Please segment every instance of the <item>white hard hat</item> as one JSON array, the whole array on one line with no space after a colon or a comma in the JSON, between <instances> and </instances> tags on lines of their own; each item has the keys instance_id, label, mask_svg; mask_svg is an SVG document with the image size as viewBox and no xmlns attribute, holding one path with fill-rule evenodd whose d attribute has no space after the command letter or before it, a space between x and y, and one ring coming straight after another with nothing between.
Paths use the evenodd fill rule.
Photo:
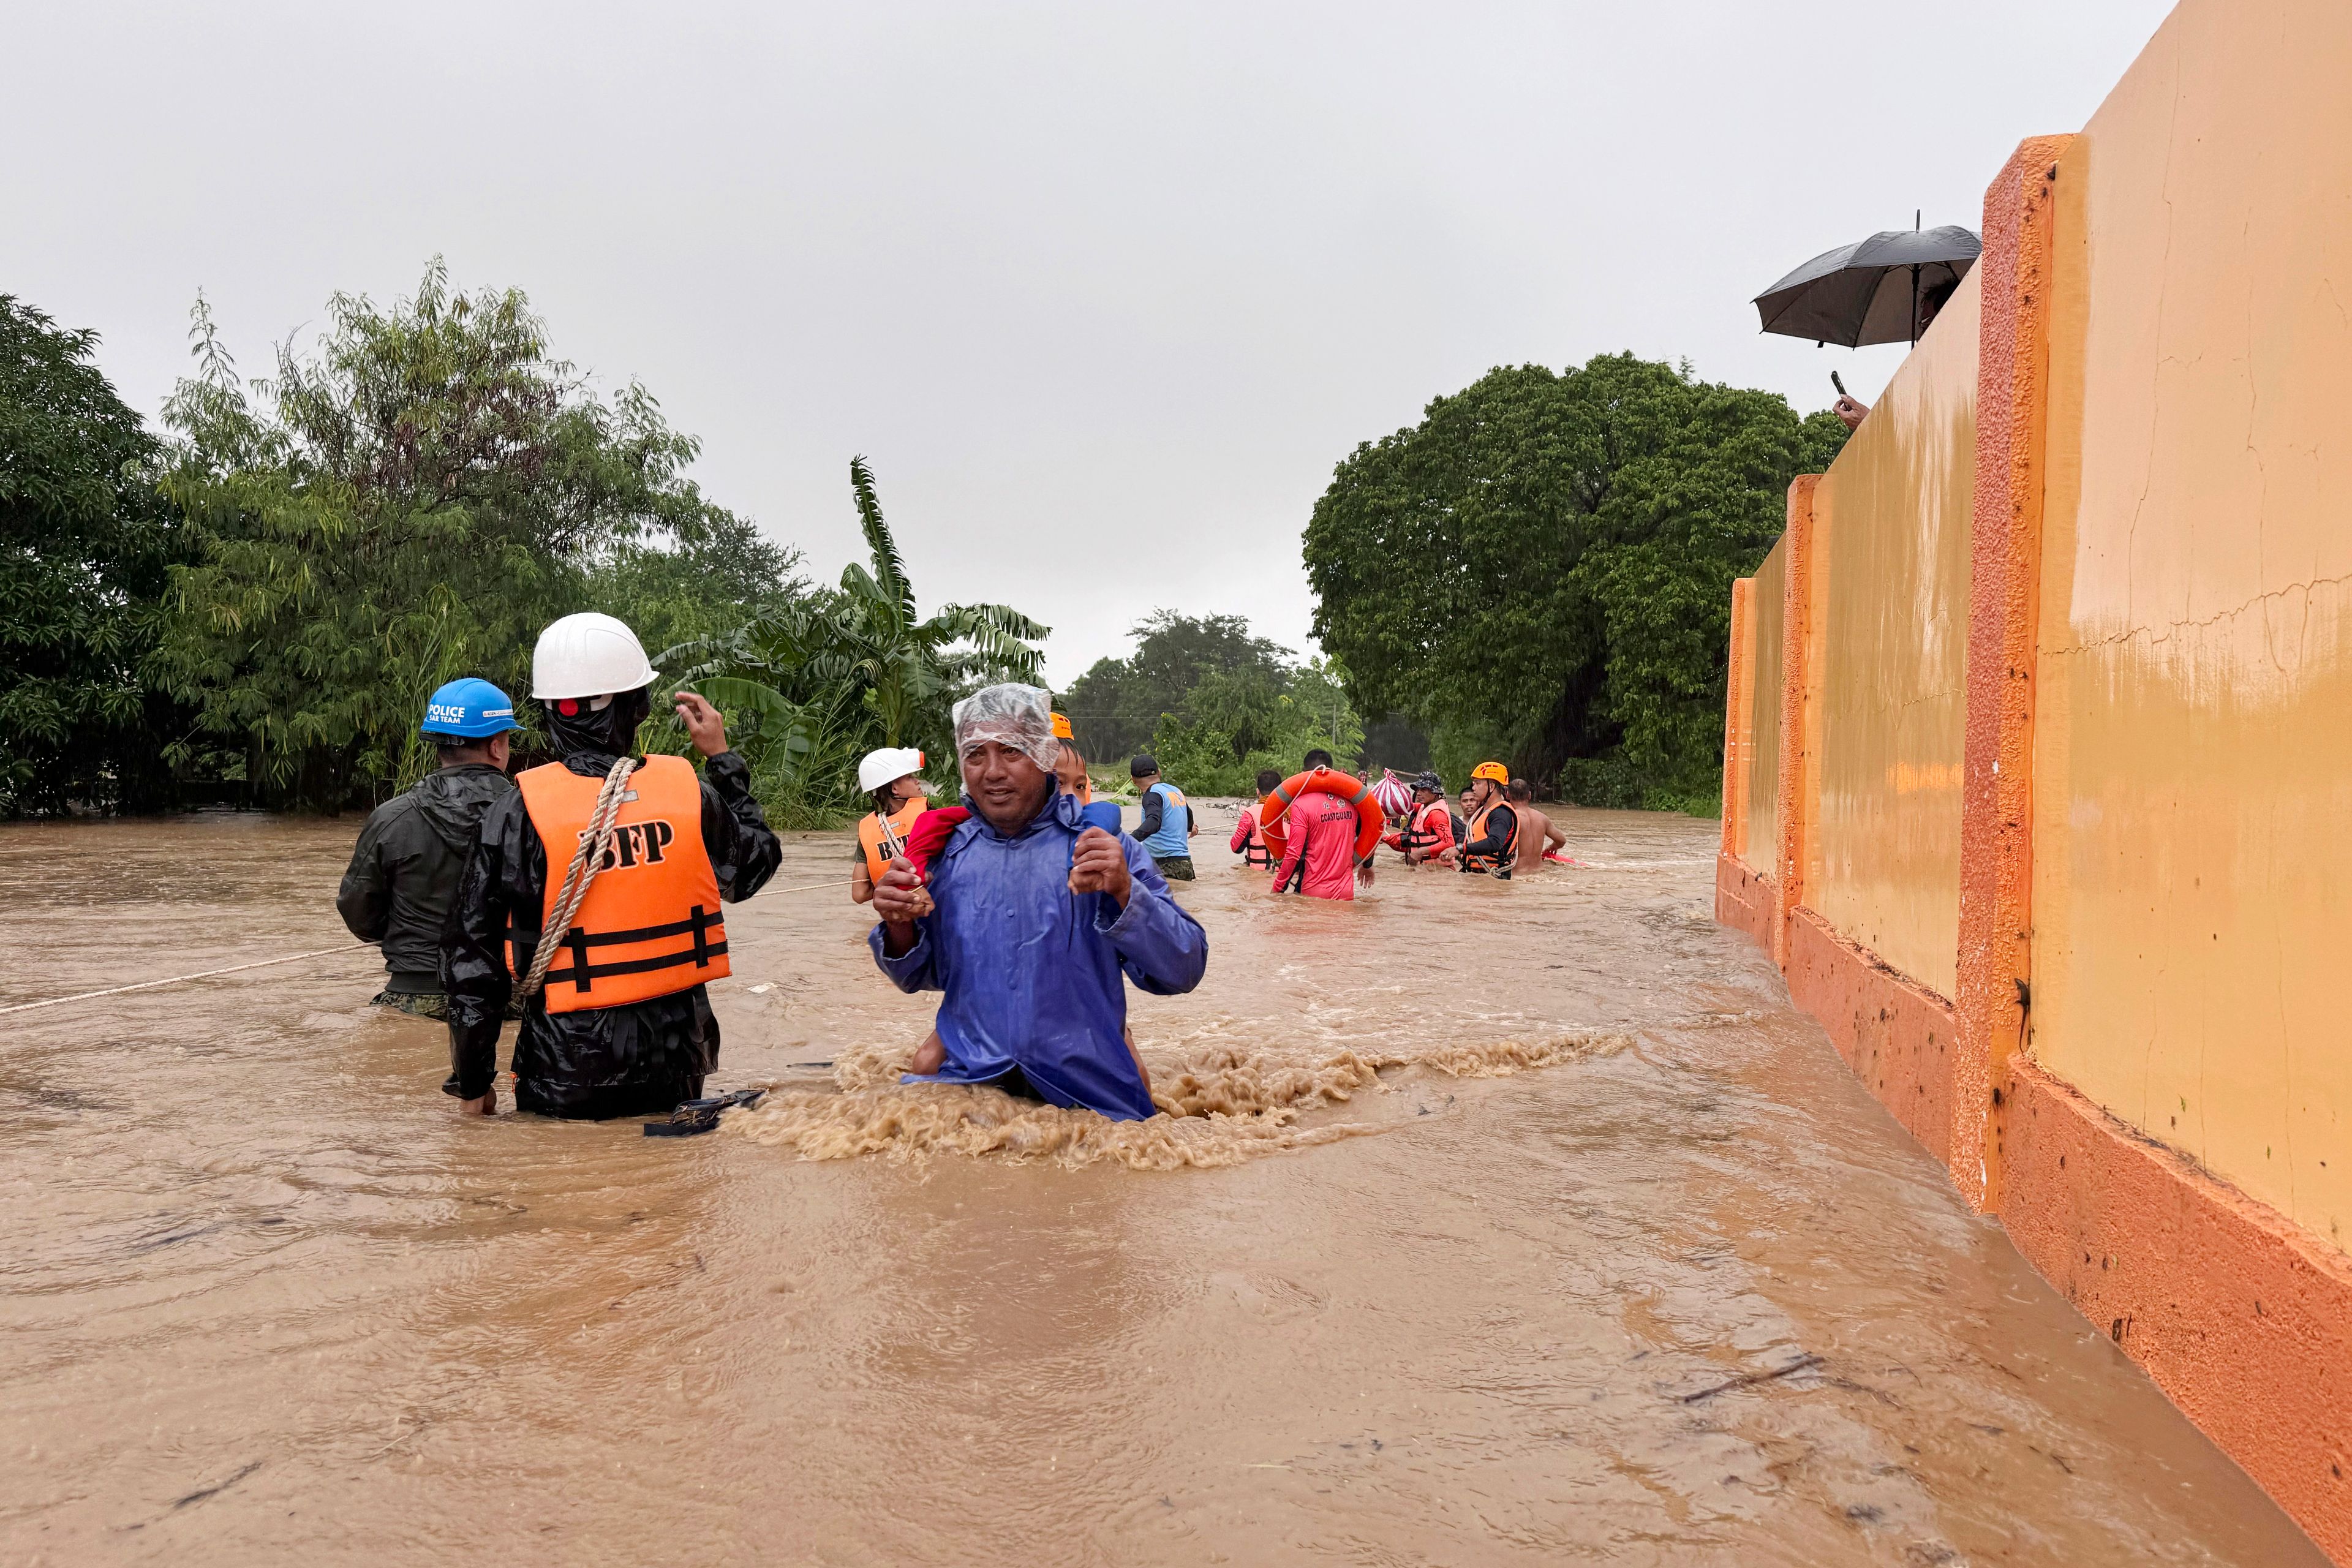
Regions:
<instances>
[{"instance_id":1,"label":"white hard hat","mask_svg":"<svg viewBox=\"0 0 2352 1568\"><path fill-rule=\"evenodd\" d=\"M920 772L926 764L924 753L917 748L885 748L870 752L861 762L858 773L858 786L863 791L871 792L899 778Z\"/></svg>"},{"instance_id":2,"label":"white hard hat","mask_svg":"<svg viewBox=\"0 0 2352 1568\"><path fill-rule=\"evenodd\" d=\"M531 696L544 700L594 697L639 689L652 682L656 677L635 634L623 621L604 614L589 612L566 616L547 626L539 637L533 656Z\"/></svg>"}]
</instances>

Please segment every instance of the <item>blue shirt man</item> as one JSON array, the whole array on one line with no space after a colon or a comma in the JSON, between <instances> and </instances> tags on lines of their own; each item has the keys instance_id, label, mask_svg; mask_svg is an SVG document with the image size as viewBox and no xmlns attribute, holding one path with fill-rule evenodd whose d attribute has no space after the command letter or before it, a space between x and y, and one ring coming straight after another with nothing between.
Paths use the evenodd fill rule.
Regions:
<instances>
[{"instance_id":1,"label":"blue shirt man","mask_svg":"<svg viewBox=\"0 0 2352 1568\"><path fill-rule=\"evenodd\" d=\"M956 706L956 737L971 818L960 825L928 866L919 891L912 866L896 861L876 888L875 907L883 919L868 938L879 969L904 992L942 991L936 1029L946 1056L936 1080L994 1084L1051 1102L1131 1121L1153 1114L1147 1074L1125 1038L1127 981L1158 995L1191 992L1205 972L1207 942L1200 924L1170 897L1164 881L1134 839L1086 824L1076 799L1057 790L1053 769L1059 749L1043 691L1013 684L987 689Z\"/></svg>"},{"instance_id":2,"label":"blue shirt man","mask_svg":"<svg viewBox=\"0 0 2352 1568\"><path fill-rule=\"evenodd\" d=\"M1190 856L1189 839L1195 823L1182 792L1160 777L1156 759L1149 754L1139 754L1131 760L1130 773L1139 796L1142 814L1135 836L1165 879L1193 880L1196 875Z\"/></svg>"}]
</instances>

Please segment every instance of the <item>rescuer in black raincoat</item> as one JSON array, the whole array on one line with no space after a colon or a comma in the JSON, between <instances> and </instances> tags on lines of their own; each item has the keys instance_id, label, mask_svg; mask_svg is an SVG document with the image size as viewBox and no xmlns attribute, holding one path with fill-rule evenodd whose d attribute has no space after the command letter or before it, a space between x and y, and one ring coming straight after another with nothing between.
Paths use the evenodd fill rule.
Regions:
<instances>
[{"instance_id":1,"label":"rescuer in black raincoat","mask_svg":"<svg viewBox=\"0 0 2352 1568\"><path fill-rule=\"evenodd\" d=\"M566 1118L596 1119L665 1111L700 1094L704 1077L715 1067L721 1040L704 987L698 984L667 994L613 1006L550 1014L543 991L524 1007L512 1058L518 1109ZM442 949L441 973L449 1008L453 1069L443 1089L474 1110L495 1111L496 1053L502 1018L513 988L505 950L511 936L522 964L535 949L551 871L547 852L518 791L495 803L483 817ZM700 835L724 902L740 902L766 884L779 865L782 847L750 793L747 763L727 748L720 717L698 697L680 692L677 709L706 763L700 784ZM637 728L651 711L647 691L643 685L614 693L604 704L542 702L562 764L574 774L601 781L619 756L633 750ZM554 868L560 879L570 853Z\"/></svg>"},{"instance_id":2,"label":"rescuer in black raincoat","mask_svg":"<svg viewBox=\"0 0 2352 1568\"><path fill-rule=\"evenodd\" d=\"M372 1004L440 1020L448 1016L439 977L441 942L484 811L516 787L507 775L508 733L515 729L511 700L487 680L466 679L447 683L433 694L419 731L437 747L439 768L373 812L362 831L338 895L337 909L354 937L380 943L387 973L387 984Z\"/></svg>"}]
</instances>

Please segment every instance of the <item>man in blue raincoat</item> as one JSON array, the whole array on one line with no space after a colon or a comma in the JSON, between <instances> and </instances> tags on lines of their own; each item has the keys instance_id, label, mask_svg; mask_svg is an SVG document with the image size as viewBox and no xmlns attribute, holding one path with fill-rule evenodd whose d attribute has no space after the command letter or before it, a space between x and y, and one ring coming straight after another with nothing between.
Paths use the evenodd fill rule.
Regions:
<instances>
[{"instance_id":1,"label":"man in blue raincoat","mask_svg":"<svg viewBox=\"0 0 2352 1568\"><path fill-rule=\"evenodd\" d=\"M868 939L879 968L903 992L942 991L935 1031L945 1054L935 1080L982 1084L1125 1121L1153 1114L1147 1074L1125 1038L1126 980L1154 994L1182 994L1197 985L1206 968L1206 938L1199 923L1174 901L1150 858L1131 837L1087 824L1076 798L1059 790L1054 771L1059 751L1045 691L1011 683L989 688L956 705L953 719L970 819L959 825L919 877L910 861L896 859L877 886L874 905L882 919Z\"/></svg>"}]
</instances>

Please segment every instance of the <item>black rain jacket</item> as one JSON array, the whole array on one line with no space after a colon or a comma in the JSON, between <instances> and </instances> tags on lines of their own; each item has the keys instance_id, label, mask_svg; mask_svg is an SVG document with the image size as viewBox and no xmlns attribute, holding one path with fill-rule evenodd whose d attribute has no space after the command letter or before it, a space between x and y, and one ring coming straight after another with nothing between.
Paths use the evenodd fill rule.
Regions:
<instances>
[{"instance_id":1,"label":"black rain jacket","mask_svg":"<svg viewBox=\"0 0 2352 1568\"><path fill-rule=\"evenodd\" d=\"M337 910L355 938L380 942L392 992L427 994L438 992L442 939L481 818L491 804L515 792L515 785L498 767L473 762L441 769L376 809L363 826L337 896Z\"/></svg>"},{"instance_id":2,"label":"black rain jacket","mask_svg":"<svg viewBox=\"0 0 2352 1568\"><path fill-rule=\"evenodd\" d=\"M536 994L522 1014L511 1061L518 1108L560 1117L594 1119L662 1112L699 1095L703 1079L717 1064L720 1036L702 984L633 1004L551 1015ZM464 1100L480 1097L494 1082L501 1021L513 988L505 948L510 934L526 955L536 948L549 874L546 852L517 790L484 814L441 952L441 976L449 1008L453 1068L444 1091ZM701 787L700 831L724 901L737 902L756 893L772 878L781 860L781 845L750 792L748 765L731 750L706 762ZM583 749L562 759L573 773L602 780L615 760L612 754Z\"/></svg>"}]
</instances>

